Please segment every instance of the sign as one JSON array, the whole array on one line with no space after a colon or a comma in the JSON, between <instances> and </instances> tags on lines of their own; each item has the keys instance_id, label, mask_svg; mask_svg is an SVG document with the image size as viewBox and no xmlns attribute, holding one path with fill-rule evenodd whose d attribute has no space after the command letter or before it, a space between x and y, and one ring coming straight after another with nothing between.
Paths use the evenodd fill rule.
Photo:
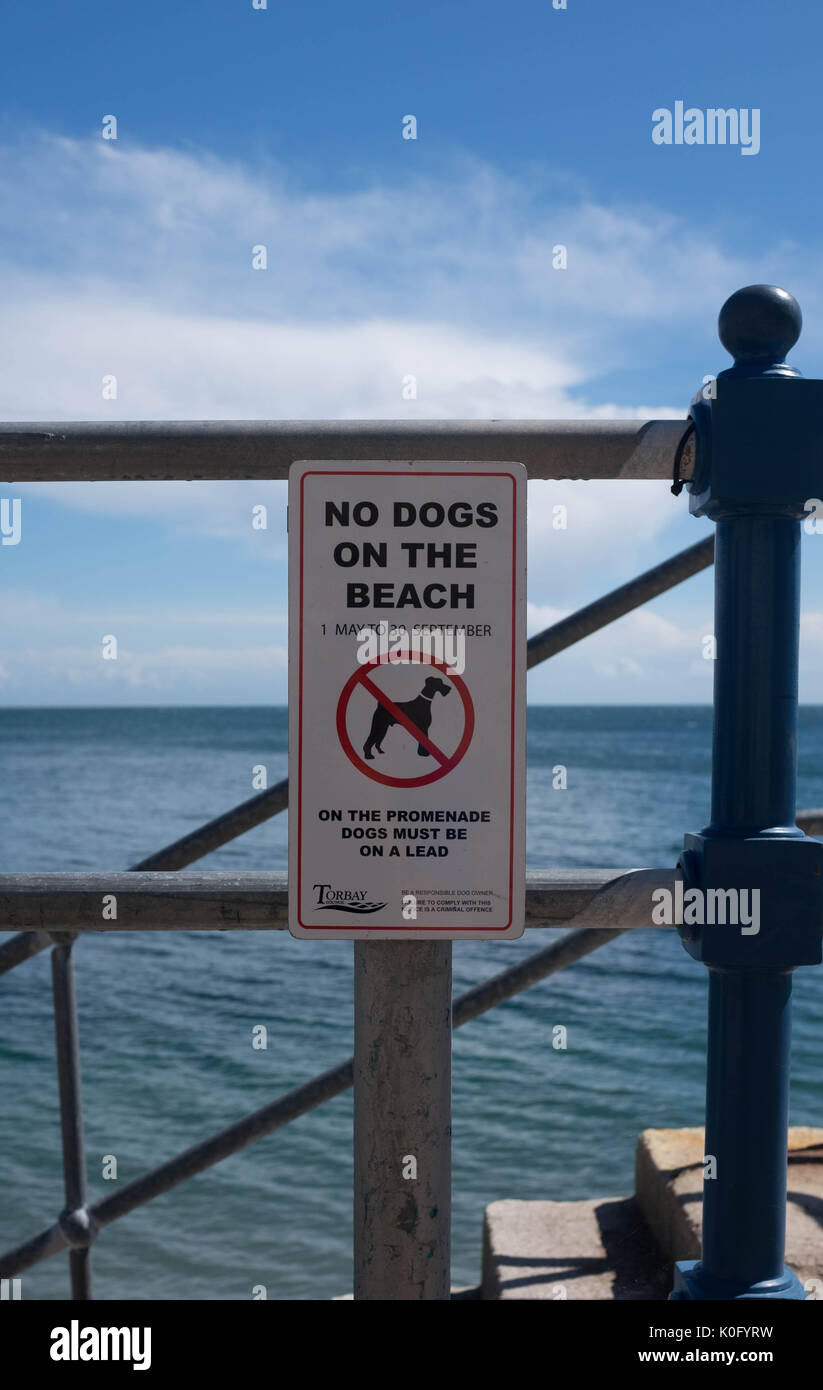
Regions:
<instances>
[{"instance_id":1,"label":"sign","mask_svg":"<svg viewBox=\"0 0 823 1390\"><path fill-rule=\"evenodd\" d=\"M471 939L521 936L525 924L525 470L517 463L300 462L291 467L289 485L289 924L293 936L323 939Z\"/></svg>"}]
</instances>

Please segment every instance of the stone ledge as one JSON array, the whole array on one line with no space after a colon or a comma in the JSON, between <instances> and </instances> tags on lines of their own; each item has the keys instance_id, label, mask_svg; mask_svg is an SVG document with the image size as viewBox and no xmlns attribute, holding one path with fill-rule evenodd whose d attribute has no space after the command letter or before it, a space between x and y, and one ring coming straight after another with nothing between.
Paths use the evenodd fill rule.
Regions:
<instances>
[{"instance_id":1,"label":"stone ledge","mask_svg":"<svg viewBox=\"0 0 823 1390\"><path fill-rule=\"evenodd\" d=\"M639 1137L636 1154L636 1201L667 1263L701 1257L701 1242L704 1130L698 1127L669 1130L646 1129ZM786 1261L802 1281L819 1281L821 1287L811 1292L823 1298L823 1128L799 1127L789 1129L789 1154Z\"/></svg>"},{"instance_id":2,"label":"stone ledge","mask_svg":"<svg viewBox=\"0 0 823 1390\"><path fill-rule=\"evenodd\" d=\"M641 1212L633 1198L614 1198L571 1202L502 1200L486 1207L484 1222L482 1298L486 1300L538 1299L553 1300L665 1299L671 1287L671 1269L661 1258Z\"/></svg>"}]
</instances>

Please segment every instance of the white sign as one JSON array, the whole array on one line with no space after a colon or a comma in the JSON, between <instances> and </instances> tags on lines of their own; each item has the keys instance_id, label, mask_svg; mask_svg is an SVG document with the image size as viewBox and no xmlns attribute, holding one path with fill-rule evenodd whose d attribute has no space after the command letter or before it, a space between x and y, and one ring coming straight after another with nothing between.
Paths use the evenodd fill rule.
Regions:
<instances>
[{"instance_id":1,"label":"white sign","mask_svg":"<svg viewBox=\"0 0 823 1390\"><path fill-rule=\"evenodd\" d=\"M291 466L289 486L289 776L289 916L293 936L323 939L465 939L521 936L525 924L525 470L520 464L464 463L301 462Z\"/></svg>"}]
</instances>

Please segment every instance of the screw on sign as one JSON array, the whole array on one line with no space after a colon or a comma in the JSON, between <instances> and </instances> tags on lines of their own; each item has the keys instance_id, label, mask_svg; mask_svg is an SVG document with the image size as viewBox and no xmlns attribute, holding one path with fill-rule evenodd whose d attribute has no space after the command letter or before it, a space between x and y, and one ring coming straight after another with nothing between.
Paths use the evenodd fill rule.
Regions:
<instances>
[{"instance_id":1,"label":"screw on sign","mask_svg":"<svg viewBox=\"0 0 823 1390\"><path fill-rule=\"evenodd\" d=\"M432 660L413 661L410 665L425 665L444 673L448 680L428 675L420 694L413 700L395 703L369 675L389 660L385 655L372 662L360 666L345 684L338 703L336 722L341 745L354 766L372 780L394 787L419 787L428 785L444 777L461 761L471 743L475 719L473 702L465 682L442 663ZM438 766L430 772L416 776L391 776L368 764L374 760L374 749L382 753L382 740L392 725L400 725L418 742L418 754L434 758ZM462 736L453 752L448 755L428 734L431 718L431 705L438 698L445 699L453 687L462 700L464 716ZM348 715L351 696L357 688L367 691L377 702L368 735L363 743L363 756L356 751L348 731ZM396 653L404 662L409 663L409 652Z\"/></svg>"}]
</instances>

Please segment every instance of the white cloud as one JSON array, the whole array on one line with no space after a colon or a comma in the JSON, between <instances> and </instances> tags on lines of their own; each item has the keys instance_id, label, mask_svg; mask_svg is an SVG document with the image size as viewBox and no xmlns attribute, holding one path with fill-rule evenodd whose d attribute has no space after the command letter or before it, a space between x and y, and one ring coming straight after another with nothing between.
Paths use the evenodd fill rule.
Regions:
<instances>
[{"instance_id":1,"label":"white cloud","mask_svg":"<svg viewBox=\"0 0 823 1390\"><path fill-rule=\"evenodd\" d=\"M0 690L6 704L33 702L47 704L86 703L127 704L158 696L167 701L186 703L258 703L285 702L285 673L287 666L287 648L271 644L224 647L169 645L137 652L120 645L117 660L103 660L99 646L58 643L19 648L6 668L0 670Z\"/></svg>"},{"instance_id":2,"label":"white cloud","mask_svg":"<svg viewBox=\"0 0 823 1390\"><path fill-rule=\"evenodd\" d=\"M272 627L283 628L287 627L288 617L284 607L249 609L181 608L164 604L154 609L147 609L142 599L140 608L118 608L107 595L100 596L92 607L90 602L67 605L56 596L6 587L3 591L4 615L14 616L16 632L23 633L36 628L39 634L53 638L70 630L80 632L97 631L103 617L108 625L117 629L153 627L160 617L169 628L176 627L187 631L194 627L249 628L261 631ZM7 643L15 642L13 633L7 633Z\"/></svg>"},{"instance_id":3,"label":"white cloud","mask_svg":"<svg viewBox=\"0 0 823 1390\"><path fill-rule=\"evenodd\" d=\"M481 335L436 321L365 319L352 324L281 322L268 324L238 317L177 312L124 297L80 301L64 293L51 292L47 302L11 302L4 307L4 346L0 343L0 405L6 418L121 419L381 418L557 416L573 408L570 389L584 379L582 370L556 353L497 335ZM117 400L103 401L103 377L117 377ZM417 400L403 400L403 381L408 375L416 377Z\"/></svg>"},{"instance_id":4,"label":"white cloud","mask_svg":"<svg viewBox=\"0 0 823 1390\"><path fill-rule=\"evenodd\" d=\"M655 390L663 353L702 351L721 299L739 284L777 276L789 252L765 247L767 272L724 251L719 239L657 209L599 205L567 179L518 181L477 162L456 163L451 177L329 193L298 187L277 167L250 169L203 153L33 135L5 148L0 159L0 415L6 419L233 418L647 418L683 415L690 382L676 405ZM575 608L701 533L688 529L665 484L557 482L530 485L530 586L533 599ZM216 681L219 698L267 698L270 673L284 694L281 646L224 647L254 624L271 633L272 615L208 615L221 643L207 646L205 615L145 604L138 620L110 593L106 598L134 630L134 649L118 670L121 687L195 698L198 679ZM98 516L150 519L256 549L283 565L283 484L129 484L45 484L19 489ZM691 638L640 613L550 663L551 673L532 676L532 691L591 693L592 676L602 683L598 698L655 699L674 673L706 698L705 664L688 656ZM39 613L7 604L20 649L6 666L4 693L70 686L85 688L89 658L82 616L45 601ZM250 534L249 506L264 500L270 508L268 532ZM552 269L552 248L560 241L568 247L569 270ZM615 404L614 375L635 381L628 400ZM268 270L251 269L251 247L268 247ZM102 377L117 376L118 400L102 400ZM417 377L417 399L403 400L400 384L409 374ZM567 530L552 528L552 507L567 506ZM89 690L116 679L95 669ZM718 345L706 370L723 359ZM272 608L282 613L282 586Z\"/></svg>"},{"instance_id":5,"label":"white cloud","mask_svg":"<svg viewBox=\"0 0 823 1390\"><path fill-rule=\"evenodd\" d=\"M700 604L691 604L674 619L659 610L668 600L658 598L655 609L642 606L531 671L528 692L531 702L633 703L708 703L712 696L713 663L702 658L702 637L711 630L710 612L701 623ZM529 605L529 632L538 631L567 615L552 608Z\"/></svg>"},{"instance_id":6,"label":"white cloud","mask_svg":"<svg viewBox=\"0 0 823 1390\"><path fill-rule=\"evenodd\" d=\"M382 416L548 417L638 413L633 404L614 407L595 396L597 378L605 371L637 364L637 400L648 400L659 353L649 351L648 327L677 310L680 337L711 320L727 290L747 275L744 267L676 220L653 209L603 207L570 195L568 184L518 183L490 167L464 161L447 180L404 179L403 185L323 194L295 187L278 168L247 169L206 154L32 135L4 149L0 163L0 234L4 328L0 344L0 410L6 418L345 418ZM569 270L551 269L551 248L558 239L569 246ZM118 401L102 401L102 376L118 376ZM417 401L403 401L400 382L408 374L418 377ZM251 247L268 247L268 270L251 269ZM660 401L642 413L679 415L681 409Z\"/></svg>"},{"instance_id":7,"label":"white cloud","mask_svg":"<svg viewBox=\"0 0 823 1390\"><path fill-rule=\"evenodd\" d=\"M238 540L273 561L284 564L286 560L286 482L240 480L233 482L157 482L149 481L50 483L19 485L12 490L36 505L38 499L47 498L69 510L103 518L107 517L149 520L157 527L193 531L207 537ZM254 529L252 508L261 504L267 507L265 529ZM25 510L22 524L27 525Z\"/></svg>"},{"instance_id":8,"label":"white cloud","mask_svg":"<svg viewBox=\"0 0 823 1390\"><path fill-rule=\"evenodd\" d=\"M236 610L142 602L138 608L118 607L107 593L74 605L57 597L19 589L3 591L3 612L15 620L4 624L7 659L0 670L0 697L5 704L122 703L165 701L187 703L271 703L286 700L287 615L281 607ZM103 659L102 638L110 633L118 638L117 659Z\"/></svg>"},{"instance_id":9,"label":"white cloud","mask_svg":"<svg viewBox=\"0 0 823 1390\"><path fill-rule=\"evenodd\" d=\"M738 268L672 219L652 210L604 208L581 198L568 181L520 183L485 165L464 160L450 180L406 179L401 187L321 193L295 187L276 166L251 170L205 153L66 139L40 134L6 147L0 166L0 240L4 288L0 340L0 414L7 419L274 418L493 418L678 416L684 408L664 402L638 407L593 399L598 374L627 360L624 333L655 319L670 282L692 287L679 304L686 322L698 316L693 286L716 307L723 275L740 278ZM212 536L245 533L248 489L205 484L99 485L47 489L68 506L112 514L157 515ZM592 489L575 492L575 545L620 524L622 502ZM570 270L555 272L545 260L556 237L569 246ZM251 246L268 245L269 270L251 270ZM540 492L533 490L532 531L542 535ZM646 399L654 356L638 377L638 400ZM102 378L117 377L117 400L102 399ZM417 399L403 400L402 381L417 378ZM665 524L666 508L655 502L652 527Z\"/></svg>"},{"instance_id":10,"label":"white cloud","mask_svg":"<svg viewBox=\"0 0 823 1390\"><path fill-rule=\"evenodd\" d=\"M715 631L710 596L702 602L668 594L628 614L529 672L528 699L535 703L711 703L714 663L703 656L704 638ZM806 612L801 619L801 701L820 703L823 684L823 612ZM570 610L550 605L528 604L528 634L536 633L567 616Z\"/></svg>"},{"instance_id":11,"label":"white cloud","mask_svg":"<svg viewBox=\"0 0 823 1390\"><path fill-rule=\"evenodd\" d=\"M528 509L529 560L529 592L535 601L543 593L565 598L569 594L582 595L580 603L593 600L609 588L633 578L638 571L664 558L684 545L700 540L701 530L692 523L694 533L683 537L684 508L675 502L667 482L615 481L601 482L559 482L537 481L529 484ZM566 528L556 529L557 506L565 507ZM675 537L663 542L662 534L673 528ZM652 560L647 559L653 546L659 551Z\"/></svg>"},{"instance_id":12,"label":"white cloud","mask_svg":"<svg viewBox=\"0 0 823 1390\"><path fill-rule=\"evenodd\" d=\"M260 321L288 318L315 321L383 317L388 308L404 317L429 319L433 308L444 322L543 324L547 343L561 327L575 335L581 312L596 317L602 335L604 318L654 322L675 309L683 324L716 312L725 289L746 271L738 258L725 254L707 235L652 206L602 206L565 180L549 179L533 169L528 179L516 179L476 160L455 160L452 169L437 179L402 175L396 184L322 193L297 185L282 168L269 164L252 169L197 150L140 147L126 141L75 140L34 133L4 148L0 176L0 230L20 252L18 268L49 264L83 284L147 285L167 302L236 311L238 305ZM568 270L552 269L552 247L560 241L568 247ZM268 270L251 269L251 246L267 246Z\"/></svg>"}]
</instances>

